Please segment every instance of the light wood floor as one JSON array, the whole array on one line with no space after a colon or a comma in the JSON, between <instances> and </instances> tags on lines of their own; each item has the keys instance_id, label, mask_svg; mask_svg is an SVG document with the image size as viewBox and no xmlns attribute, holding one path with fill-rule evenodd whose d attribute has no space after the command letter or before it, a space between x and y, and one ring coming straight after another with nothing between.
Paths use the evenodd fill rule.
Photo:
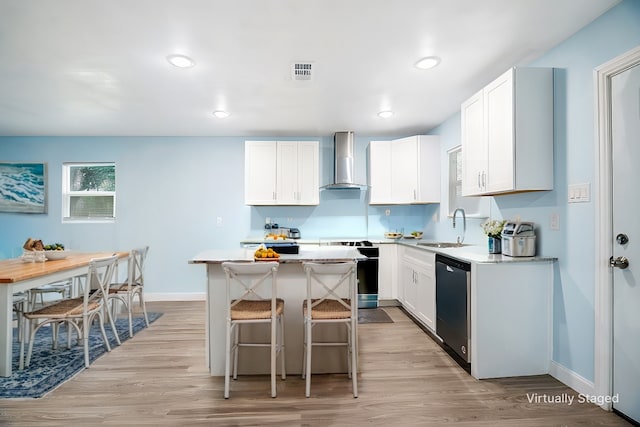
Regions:
<instances>
[{"instance_id":1,"label":"light wood floor","mask_svg":"<svg viewBox=\"0 0 640 427\"><path fill-rule=\"evenodd\" d=\"M566 393L577 397L575 392L548 376L477 381L462 370L427 336L397 308L386 309L394 320L394 324L365 324L360 326L360 356L359 399L352 398L350 381L343 375L313 375L311 399L304 398L304 382L296 375L289 375L284 383L278 380L278 398L270 398L267 376L243 377L232 383L231 399L223 400L223 379L209 376L205 364L205 302L148 303L150 311L164 311L164 316L121 346L97 360L92 366L41 399L29 400L0 400L0 425L66 425L171 425L276 425L280 426L441 425L449 423L478 426L627 425L621 418L594 405L584 403L562 404L529 403L527 394L557 396Z\"/></svg>"}]
</instances>

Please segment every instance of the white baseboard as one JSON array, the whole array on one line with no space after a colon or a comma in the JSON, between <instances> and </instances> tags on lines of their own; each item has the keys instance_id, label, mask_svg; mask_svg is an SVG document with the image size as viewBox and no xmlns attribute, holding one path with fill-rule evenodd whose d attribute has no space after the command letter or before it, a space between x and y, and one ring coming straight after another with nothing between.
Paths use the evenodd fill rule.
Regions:
<instances>
[{"instance_id":1,"label":"white baseboard","mask_svg":"<svg viewBox=\"0 0 640 427\"><path fill-rule=\"evenodd\" d=\"M145 292L144 296L146 302L157 301L206 301L206 293L149 293Z\"/></svg>"},{"instance_id":2,"label":"white baseboard","mask_svg":"<svg viewBox=\"0 0 640 427\"><path fill-rule=\"evenodd\" d=\"M561 382L573 389L579 393L592 396L596 394L594 383L588 380L555 361L550 361L550 370L549 374Z\"/></svg>"}]
</instances>

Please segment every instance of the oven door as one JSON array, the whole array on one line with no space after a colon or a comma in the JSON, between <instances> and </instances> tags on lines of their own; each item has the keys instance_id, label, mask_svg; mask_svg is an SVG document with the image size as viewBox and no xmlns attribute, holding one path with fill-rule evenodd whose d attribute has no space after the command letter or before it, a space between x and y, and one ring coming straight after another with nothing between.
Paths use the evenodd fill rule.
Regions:
<instances>
[{"instance_id":1,"label":"oven door","mask_svg":"<svg viewBox=\"0 0 640 427\"><path fill-rule=\"evenodd\" d=\"M359 260L357 266L358 292L358 308L378 308L378 277L379 255L379 249L374 247L358 247L358 251L368 259L364 260Z\"/></svg>"}]
</instances>

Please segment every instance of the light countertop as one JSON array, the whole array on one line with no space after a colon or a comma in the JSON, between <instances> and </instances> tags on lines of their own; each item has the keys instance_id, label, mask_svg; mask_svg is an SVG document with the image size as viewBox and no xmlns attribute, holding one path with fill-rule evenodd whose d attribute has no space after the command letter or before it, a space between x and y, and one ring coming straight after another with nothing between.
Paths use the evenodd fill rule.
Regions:
<instances>
[{"instance_id":1,"label":"light countertop","mask_svg":"<svg viewBox=\"0 0 640 427\"><path fill-rule=\"evenodd\" d=\"M401 241L396 242L404 246L414 247L419 249L433 252L454 258L464 261L476 263L511 263L555 261L557 258L543 256L521 257L512 257L501 254L489 254L486 245L472 245L450 248L441 248L424 246L420 246L418 241Z\"/></svg>"},{"instance_id":2,"label":"light countertop","mask_svg":"<svg viewBox=\"0 0 640 427\"><path fill-rule=\"evenodd\" d=\"M281 263L322 262L343 262L367 258L359 254L355 247L335 246L317 246L309 247L301 246L298 254L281 254L277 260ZM220 250L209 250L201 252L192 258L189 263L193 264L204 263L216 264L229 261L232 262L253 261L255 248L236 248L238 249Z\"/></svg>"},{"instance_id":3,"label":"light countertop","mask_svg":"<svg viewBox=\"0 0 640 427\"><path fill-rule=\"evenodd\" d=\"M302 253L306 245L315 245L321 248L332 248L336 249L345 248L355 249L357 247L343 246L333 246L336 242L369 241L375 245L384 244L398 244L404 246L414 247L418 249L433 252L468 262L479 263L506 263L539 262L554 261L558 258L538 255L531 257L511 257L500 254L489 254L486 245L469 245L460 247L448 248L441 248L425 246L420 245L421 242L433 242L429 239L386 239L382 237L369 236L360 238L340 238L298 239L278 240L273 242L295 242L299 244L301 253ZM248 238L240 242L242 245L257 245L266 242L260 237L255 238ZM251 250L248 256L247 260L252 260L253 249L248 248L243 250ZM285 262L290 255L281 255L281 262Z\"/></svg>"}]
</instances>

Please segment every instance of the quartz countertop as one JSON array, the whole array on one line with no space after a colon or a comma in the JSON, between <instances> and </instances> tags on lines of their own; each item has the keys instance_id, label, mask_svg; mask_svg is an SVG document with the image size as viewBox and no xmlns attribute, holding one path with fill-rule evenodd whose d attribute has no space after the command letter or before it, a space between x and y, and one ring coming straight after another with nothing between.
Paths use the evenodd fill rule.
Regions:
<instances>
[{"instance_id":1,"label":"quartz countertop","mask_svg":"<svg viewBox=\"0 0 640 427\"><path fill-rule=\"evenodd\" d=\"M369 236L360 238L348 237L337 237L333 238L329 237L325 237L316 239L277 240L272 242L296 242L300 244L300 251L302 253L306 245L314 245L318 246L312 250L327 248L333 248L335 249L346 248L356 249L356 247L332 245L339 242L350 242L369 241L374 244L397 244L416 248L444 255L464 261L476 263L506 263L539 262L554 261L558 258L538 255L531 257L511 257L500 254L489 254L486 245L468 245L460 247L444 248L425 246L419 244L433 242L435 241L428 239L409 239L405 238L393 239L389 239L379 236ZM246 245L265 243L264 238L258 237L256 238L247 238L239 243ZM289 259L290 255L281 255L281 262L297 262L293 259ZM251 251L245 260L252 260L253 248L242 249Z\"/></svg>"},{"instance_id":2,"label":"quartz countertop","mask_svg":"<svg viewBox=\"0 0 640 427\"><path fill-rule=\"evenodd\" d=\"M506 263L539 262L555 261L557 258L544 256L520 257L512 257L501 254L489 254L486 245L471 245L449 248L440 248L420 245L421 240L415 240L411 241L407 240L401 240L396 242L404 246L414 247L423 250L437 253L464 261L476 263ZM429 242L427 239L423 242Z\"/></svg>"},{"instance_id":3,"label":"quartz countertop","mask_svg":"<svg viewBox=\"0 0 640 427\"><path fill-rule=\"evenodd\" d=\"M269 259L283 263L320 262L341 262L365 259L367 257L360 255L356 248L352 247L336 246L323 246L306 248L305 246L301 246L298 254L280 254L279 259ZM232 262L253 261L255 248L236 248L238 249L220 250L209 250L201 252L188 261L192 264L205 263L215 264L229 261Z\"/></svg>"}]
</instances>

